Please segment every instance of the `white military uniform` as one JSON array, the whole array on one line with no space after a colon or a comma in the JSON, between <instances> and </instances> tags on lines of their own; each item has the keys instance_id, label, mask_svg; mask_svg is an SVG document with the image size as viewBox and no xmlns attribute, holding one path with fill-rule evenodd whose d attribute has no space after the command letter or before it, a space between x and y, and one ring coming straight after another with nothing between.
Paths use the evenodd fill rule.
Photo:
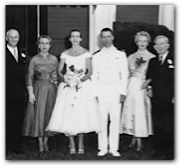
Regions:
<instances>
[{"instance_id":1,"label":"white military uniform","mask_svg":"<svg viewBox=\"0 0 181 165\"><path fill-rule=\"evenodd\" d=\"M104 47L102 50L93 56L93 73L92 78L95 91L95 96L98 97L100 108L100 110L102 114L104 122L103 123L104 130L98 135L98 145L99 149L103 151L108 152L108 146L110 151L117 151L119 146L119 131L120 115L121 109L120 96L121 94L126 95L126 91L128 76L128 65L127 58L125 53L118 50L114 46L110 46L112 47L106 48ZM108 139L107 133L108 115L110 115L110 120L109 137Z\"/></svg>"}]
</instances>

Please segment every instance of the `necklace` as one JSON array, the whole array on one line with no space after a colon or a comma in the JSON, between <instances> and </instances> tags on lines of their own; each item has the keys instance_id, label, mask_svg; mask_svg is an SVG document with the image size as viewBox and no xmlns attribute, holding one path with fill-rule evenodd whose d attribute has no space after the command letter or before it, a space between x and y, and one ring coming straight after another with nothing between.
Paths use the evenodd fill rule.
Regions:
<instances>
[{"instance_id":1,"label":"necklace","mask_svg":"<svg viewBox=\"0 0 181 165\"><path fill-rule=\"evenodd\" d=\"M49 54L44 54L38 53L45 59L47 59L47 56L50 54L48 53Z\"/></svg>"}]
</instances>

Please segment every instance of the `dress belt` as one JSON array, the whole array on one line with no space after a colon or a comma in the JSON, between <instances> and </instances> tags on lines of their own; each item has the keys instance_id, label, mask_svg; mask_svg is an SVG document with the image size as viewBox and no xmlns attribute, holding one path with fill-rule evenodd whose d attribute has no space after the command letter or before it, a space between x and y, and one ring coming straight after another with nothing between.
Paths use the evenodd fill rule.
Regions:
<instances>
[{"instance_id":1,"label":"dress belt","mask_svg":"<svg viewBox=\"0 0 181 165\"><path fill-rule=\"evenodd\" d=\"M36 81L45 81L50 82L50 79L36 79Z\"/></svg>"}]
</instances>

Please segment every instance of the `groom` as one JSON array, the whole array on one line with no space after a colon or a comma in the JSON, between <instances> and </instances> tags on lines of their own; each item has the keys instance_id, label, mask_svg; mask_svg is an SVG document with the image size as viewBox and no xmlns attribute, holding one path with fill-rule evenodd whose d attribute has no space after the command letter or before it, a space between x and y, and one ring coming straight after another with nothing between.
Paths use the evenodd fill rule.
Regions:
<instances>
[{"instance_id":1,"label":"groom","mask_svg":"<svg viewBox=\"0 0 181 165\"><path fill-rule=\"evenodd\" d=\"M119 157L120 153L118 152L119 148L119 125L120 121L121 105L124 101L126 96L126 90L128 75L128 69L127 58L125 53L118 50L114 47L113 42L114 38L112 30L108 28L104 28L101 32L101 37L103 45L102 49L94 55L93 60L93 74L92 78L95 89L95 94L100 106L100 110L103 118L103 131L98 134L98 145L99 149L98 156L103 156L109 152L115 157ZM108 136L108 127L107 129L108 121L108 115L110 119L109 132Z\"/></svg>"}]
</instances>

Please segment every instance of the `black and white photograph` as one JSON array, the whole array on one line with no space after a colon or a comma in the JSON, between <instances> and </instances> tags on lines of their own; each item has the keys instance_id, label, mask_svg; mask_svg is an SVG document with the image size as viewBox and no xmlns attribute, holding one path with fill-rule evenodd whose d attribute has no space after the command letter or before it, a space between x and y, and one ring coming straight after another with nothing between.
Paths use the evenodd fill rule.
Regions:
<instances>
[{"instance_id":1,"label":"black and white photograph","mask_svg":"<svg viewBox=\"0 0 181 165\"><path fill-rule=\"evenodd\" d=\"M3 96L4 102L2 122L4 132L2 132L4 148L1 156L5 162L40 160L62 161L66 162L77 161L96 161L100 162L109 160L114 162L145 161L153 161L175 162L178 158L178 125L177 121L178 115L176 105L176 63L178 63L176 47L177 30L178 8L175 3L130 3L112 2L103 4L98 2L80 3L76 2L68 3L62 1L54 3L20 3L10 2L3 4L4 18L4 30L2 35L4 41L3 63L4 79Z\"/></svg>"}]
</instances>

